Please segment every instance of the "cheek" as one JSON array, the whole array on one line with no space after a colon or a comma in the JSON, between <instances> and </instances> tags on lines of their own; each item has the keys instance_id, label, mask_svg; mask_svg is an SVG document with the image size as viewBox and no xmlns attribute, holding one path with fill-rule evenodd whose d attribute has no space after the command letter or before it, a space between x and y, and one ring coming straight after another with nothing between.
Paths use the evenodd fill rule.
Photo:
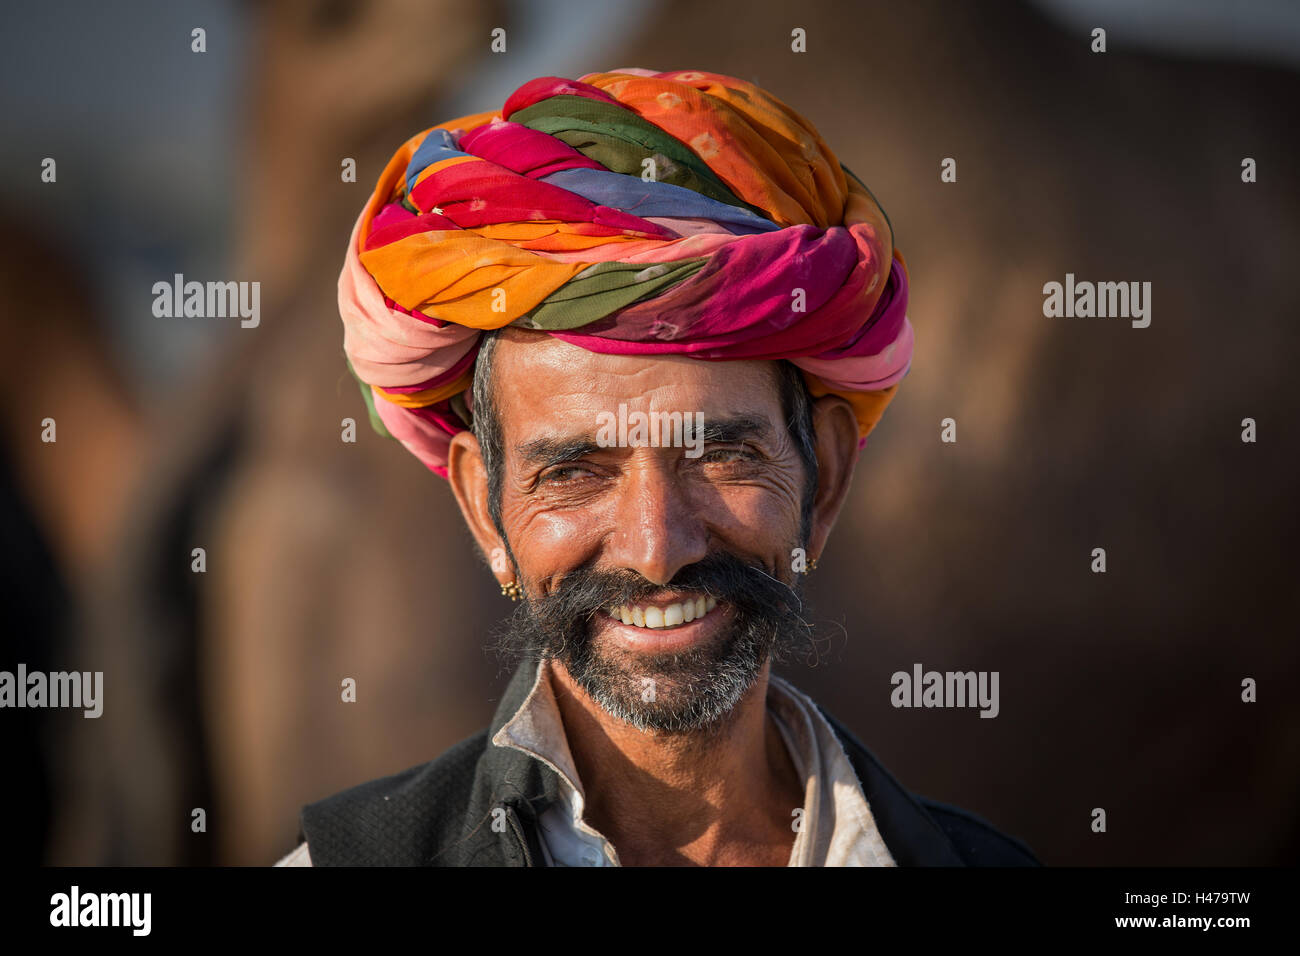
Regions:
<instances>
[{"instance_id":1,"label":"cheek","mask_svg":"<svg viewBox=\"0 0 1300 956\"><path fill-rule=\"evenodd\" d=\"M534 550L552 553L568 553L585 550L586 544L597 539L604 524L596 515L577 510L563 512L549 512L537 515L529 523L527 533L531 546Z\"/></svg>"},{"instance_id":2,"label":"cheek","mask_svg":"<svg viewBox=\"0 0 1300 956\"><path fill-rule=\"evenodd\" d=\"M742 543L755 552L765 553L773 549L784 548L798 533L798 501L792 501L789 495L775 489L766 487L725 489L718 496L714 506L707 511L712 525L718 534L731 542Z\"/></svg>"},{"instance_id":3,"label":"cheek","mask_svg":"<svg viewBox=\"0 0 1300 956\"><path fill-rule=\"evenodd\" d=\"M798 531L802 501L796 476L789 475L783 470L746 483L723 484L701 487L695 501L697 513L706 516L711 527L731 540L747 541L761 550L769 541L784 546Z\"/></svg>"},{"instance_id":4,"label":"cheek","mask_svg":"<svg viewBox=\"0 0 1300 956\"><path fill-rule=\"evenodd\" d=\"M583 509L574 508L551 510L520 510L513 514L503 514L503 521L513 549L521 564L533 574L548 574L581 564L598 545L609 523L601 508Z\"/></svg>"}]
</instances>

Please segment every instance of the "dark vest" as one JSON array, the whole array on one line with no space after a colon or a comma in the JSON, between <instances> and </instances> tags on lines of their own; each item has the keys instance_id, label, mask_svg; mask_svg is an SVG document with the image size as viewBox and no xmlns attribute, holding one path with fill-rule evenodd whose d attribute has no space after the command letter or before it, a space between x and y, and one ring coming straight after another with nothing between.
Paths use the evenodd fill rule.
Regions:
<instances>
[{"instance_id":1,"label":"dark vest","mask_svg":"<svg viewBox=\"0 0 1300 956\"><path fill-rule=\"evenodd\" d=\"M457 744L436 759L394 775L367 782L303 807L300 826L314 866L365 865L432 866L545 866L537 819L551 803L560 799L558 775L539 760L517 750L491 745L491 737L518 711L535 682L537 661L526 661L515 671L488 729ZM1040 865L1026 846L965 811L916 796L904 789L862 744L834 718L822 711L854 767L882 838L898 866Z\"/></svg>"}]
</instances>

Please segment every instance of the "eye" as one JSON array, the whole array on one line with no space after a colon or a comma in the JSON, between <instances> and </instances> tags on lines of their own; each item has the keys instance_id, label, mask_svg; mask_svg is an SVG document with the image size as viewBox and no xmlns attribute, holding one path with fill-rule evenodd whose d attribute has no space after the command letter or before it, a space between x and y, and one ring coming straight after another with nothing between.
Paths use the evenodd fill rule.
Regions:
<instances>
[{"instance_id":1,"label":"eye","mask_svg":"<svg viewBox=\"0 0 1300 956\"><path fill-rule=\"evenodd\" d=\"M756 456L743 448L716 448L705 452L699 460L706 462L724 464L754 460Z\"/></svg>"},{"instance_id":2,"label":"eye","mask_svg":"<svg viewBox=\"0 0 1300 956\"><path fill-rule=\"evenodd\" d=\"M577 480L584 474L589 475L590 471L577 465L561 465L543 473L539 479L539 483L567 483ZM580 473L577 478L573 477L573 473Z\"/></svg>"}]
</instances>

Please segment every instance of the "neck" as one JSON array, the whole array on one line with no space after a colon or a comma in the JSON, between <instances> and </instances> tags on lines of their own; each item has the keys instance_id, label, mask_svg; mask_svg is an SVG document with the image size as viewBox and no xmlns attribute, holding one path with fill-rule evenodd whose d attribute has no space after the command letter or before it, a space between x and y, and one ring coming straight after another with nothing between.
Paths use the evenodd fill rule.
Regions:
<instances>
[{"instance_id":1,"label":"neck","mask_svg":"<svg viewBox=\"0 0 1300 956\"><path fill-rule=\"evenodd\" d=\"M573 680L560 662L550 661L553 688L585 795L585 820L612 841L624 865L786 865L794 842L793 811L803 805L804 788L766 704L771 668L766 662L755 683L720 726L703 732L668 734L642 731L606 713Z\"/></svg>"}]
</instances>

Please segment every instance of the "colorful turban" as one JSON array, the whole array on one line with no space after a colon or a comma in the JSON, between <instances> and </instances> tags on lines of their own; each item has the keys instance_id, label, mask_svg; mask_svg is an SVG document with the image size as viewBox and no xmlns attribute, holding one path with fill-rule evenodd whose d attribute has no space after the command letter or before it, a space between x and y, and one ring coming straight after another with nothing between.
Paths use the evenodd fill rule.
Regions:
<instances>
[{"instance_id":1,"label":"colorful turban","mask_svg":"<svg viewBox=\"0 0 1300 956\"><path fill-rule=\"evenodd\" d=\"M808 121L766 91L739 79L700 71L656 72L632 68L570 80L544 76L520 86L499 110L455 119L413 136L391 158L352 233L338 287L345 351L378 432L396 437L429 468L445 478L449 440L472 420L469 392L481 332L509 325L546 332L597 354L685 354L700 360L788 359L801 369L811 395L842 395L856 411L861 448L910 366L914 335L906 316L907 272L888 219L865 185L844 167Z\"/></svg>"}]
</instances>

